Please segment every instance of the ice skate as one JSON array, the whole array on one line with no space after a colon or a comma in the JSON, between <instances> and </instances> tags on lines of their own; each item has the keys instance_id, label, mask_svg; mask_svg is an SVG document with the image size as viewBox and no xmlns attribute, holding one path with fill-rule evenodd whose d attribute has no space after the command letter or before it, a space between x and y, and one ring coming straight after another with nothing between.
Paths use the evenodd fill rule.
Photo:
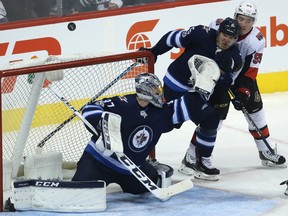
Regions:
<instances>
[{"instance_id":1,"label":"ice skate","mask_svg":"<svg viewBox=\"0 0 288 216\"><path fill-rule=\"evenodd\" d=\"M186 153L182 161L182 163L179 169L177 170L183 174L190 176L194 175L196 160L196 158L192 156L187 152Z\"/></svg>"},{"instance_id":2,"label":"ice skate","mask_svg":"<svg viewBox=\"0 0 288 216\"><path fill-rule=\"evenodd\" d=\"M286 160L285 157L281 156L282 155L277 154L275 150L272 150L272 152L268 150L269 151L259 151L259 156L261 160L262 165L264 166L278 168L285 168L288 166L285 164Z\"/></svg>"},{"instance_id":3,"label":"ice skate","mask_svg":"<svg viewBox=\"0 0 288 216\"><path fill-rule=\"evenodd\" d=\"M281 181L280 185L284 185L285 184L287 186L284 192L284 194L288 196L288 180L286 180L282 182Z\"/></svg>"},{"instance_id":4,"label":"ice skate","mask_svg":"<svg viewBox=\"0 0 288 216\"><path fill-rule=\"evenodd\" d=\"M196 168L194 175L195 178L200 179L212 181L216 181L219 180L219 176L220 172L219 169L215 168L212 164L212 156L210 157L204 157L200 158L197 161L195 168Z\"/></svg>"}]
</instances>

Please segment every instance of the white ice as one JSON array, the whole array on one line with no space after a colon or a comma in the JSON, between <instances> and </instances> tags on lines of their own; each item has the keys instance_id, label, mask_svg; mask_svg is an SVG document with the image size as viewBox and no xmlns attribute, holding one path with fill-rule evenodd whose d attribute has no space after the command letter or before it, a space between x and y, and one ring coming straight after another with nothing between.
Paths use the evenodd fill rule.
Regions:
<instances>
[{"instance_id":1,"label":"white ice","mask_svg":"<svg viewBox=\"0 0 288 216\"><path fill-rule=\"evenodd\" d=\"M173 197L166 202L162 202L150 196L145 198L122 193L118 191L118 187L112 186L107 189L111 192L107 195L107 210L103 212L91 213L86 213L81 215L120 216L129 215L134 216L161 215L165 216L188 215L206 216L207 215L220 216L224 215L243 216L269 215L282 216L288 215L288 196L284 195L286 185L278 185L283 181L288 179L288 169L275 169L267 168L262 166L259 158L257 149L252 138L247 129L247 124L242 113L231 108L228 117L219 133L216 145L213 154L213 165L221 170L220 180L216 182L193 180L194 187L188 191ZM277 143L278 149L278 153L283 155L288 159L288 142L287 129L286 125L288 121L288 92L284 93L263 94L264 107L268 124L273 142ZM174 168L173 183L188 177L177 172L177 170L185 153L195 126L189 122L185 124L179 130L175 130L168 134L163 135L157 147L157 159L162 163L168 164ZM43 216L57 215L74 216L82 214L70 213L55 213L30 211L28 212L0 213L0 215L17 215L26 216L30 215Z\"/></svg>"}]
</instances>

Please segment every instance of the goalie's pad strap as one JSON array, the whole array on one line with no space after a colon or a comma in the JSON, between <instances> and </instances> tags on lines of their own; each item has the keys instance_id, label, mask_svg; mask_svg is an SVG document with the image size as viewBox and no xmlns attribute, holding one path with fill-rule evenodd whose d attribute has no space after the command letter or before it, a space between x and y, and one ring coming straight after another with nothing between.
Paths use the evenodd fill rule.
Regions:
<instances>
[{"instance_id":1,"label":"goalie's pad strap","mask_svg":"<svg viewBox=\"0 0 288 216\"><path fill-rule=\"evenodd\" d=\"M12 189L12 193L11 202L13 203L16 210L24 211L35 210L57 212L93 212L102 211L106 209L106 185L104 181L75 182L50 181L46 180L23 180L25 181L14 182Z\"/></svg>"}]
</instances>

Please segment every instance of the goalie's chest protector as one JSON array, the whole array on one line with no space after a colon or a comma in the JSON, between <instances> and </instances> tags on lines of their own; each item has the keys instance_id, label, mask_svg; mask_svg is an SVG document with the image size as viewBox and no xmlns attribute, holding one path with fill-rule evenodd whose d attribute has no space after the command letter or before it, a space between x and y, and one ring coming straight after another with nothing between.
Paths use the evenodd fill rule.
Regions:
<instances>
[{"instance_id":1,"label":"goalie's chest protector","mask_svg":"<svg viewBox=\"0 0 288 216\"><path fill-rule=\"evenodd\" d=\"M165 107L162 109L156 107L150 104L144 109L139 106L136 100L136 95L130 95L122 99L123 101L119 104L119 108L115 106L115 113L116 113L122 116L121 131L122 139L124 148L124 152L135 164L139 164L143 163L146 158L157 143L162 133L172 130L173 126L171 122L172 110Z\"/></svg>"}]
</instances>

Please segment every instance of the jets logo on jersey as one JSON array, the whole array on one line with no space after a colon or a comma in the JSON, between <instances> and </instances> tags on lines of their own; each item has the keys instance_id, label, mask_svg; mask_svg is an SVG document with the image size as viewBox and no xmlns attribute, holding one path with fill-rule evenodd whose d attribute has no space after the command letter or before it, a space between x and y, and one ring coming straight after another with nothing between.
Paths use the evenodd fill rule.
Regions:
<instances>
[{"instance_id":1,"label":"jets logo on jersey","mask_svg":"<svg viewBox=\"0 0 288 216\"><path fill-rule=\"evenodd\" d=\"M151 128L143 125L136 128L131 134L129 138L129 148L134 152L141 152L145 150L148 146L151 140L152 140L153 132Z\"/></svg>"}]
</instances>

